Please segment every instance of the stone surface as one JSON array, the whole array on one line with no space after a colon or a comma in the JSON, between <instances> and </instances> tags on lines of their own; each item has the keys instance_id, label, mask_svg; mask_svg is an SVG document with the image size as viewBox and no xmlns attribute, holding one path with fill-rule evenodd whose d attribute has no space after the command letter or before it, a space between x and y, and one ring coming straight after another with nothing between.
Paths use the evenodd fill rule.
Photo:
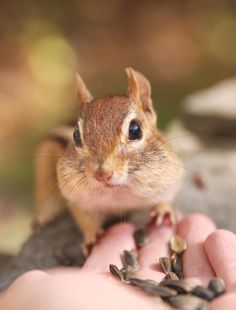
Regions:
<instances>
[{"instance_id":1,"label":"stone surface","mask_svg":"<svg viewBox=\"0 0 236 310\"><path fill-rule=\"evenodd\" d=\"M236 232L236 186L235 182L236 178L236 149L231 150L213 149L207 149L193 155L185 156L184 162L185 170L185 176L182 188L175 202L175 206L180 210L184 212L201 212L210 216L216 223L219 228L225 228Z\"/></svg>"},{"instance_id":2,"label":"stone surface","mask_svg":"<svg viewBox=\"0 0 236 310\"><path fill-rule=\"evenodd\" d=\"M85 260L81 250L82 234L77 228L69 215L65 215L53 223L32 234L32 235L24 244L18 256L7 260L5 258L0 270L0 291L8 287L11 282L20 275L25 272L32 269L46 269L61 266L81 266Z\"/></svg>"},{"instance_id":3,"label":"stone surface","mask_svg":"<svg viewBox=\"0 0 236 310\"><path fill-rule=\"evenodd\" d=\"M195 93L186 98L183 107L183 117L186 127L203 136L206 135L216 137L222 136L225 138L232 136L236 137L236 77L216 84L210 88Z\"/></svg>"},{"instance_id":4,"label":"stone surface","mask_svg":"<svg viewBox=\"0 0 236 310\"><path fill-rule=\"evenodd\" d=\"M202 140L196 135L192 132L183 126L183 123L179 120L175 120L171 122L171 123L168 127L166 132L166 136L168 141L171 145L174 150L179 154L192 154L200 151L204 148L204 144Z\"/></svg>"}]
</instances>

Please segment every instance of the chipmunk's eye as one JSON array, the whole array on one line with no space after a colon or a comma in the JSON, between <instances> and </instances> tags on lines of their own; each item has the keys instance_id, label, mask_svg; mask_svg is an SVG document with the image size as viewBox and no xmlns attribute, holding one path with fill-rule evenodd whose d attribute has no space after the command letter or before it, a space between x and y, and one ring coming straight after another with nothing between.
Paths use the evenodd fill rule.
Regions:
<instances>
[{"instance_id":1,"label":"chipmunk's eye","mask_svg":"<svg viewBox=\"0 0 236 310\"><path fill-rule=\"evenodd\" d=\"M82 143L80 133L79 128L77 128L74 130L73 137L73 138L77 146L82 147Z\"/></svg>"},{"instance_id":2,"label":"chipmunk's eye","mask_svg":"<svg viewBox=\"0 0 236 310\"><path fill-rule=\"evenodd\" d=\"M135 120L133 120L130 122L129 129L129 140L138 140L142 138L142 131L141 126L139 122Z\"/></svg>"}]
</instances>

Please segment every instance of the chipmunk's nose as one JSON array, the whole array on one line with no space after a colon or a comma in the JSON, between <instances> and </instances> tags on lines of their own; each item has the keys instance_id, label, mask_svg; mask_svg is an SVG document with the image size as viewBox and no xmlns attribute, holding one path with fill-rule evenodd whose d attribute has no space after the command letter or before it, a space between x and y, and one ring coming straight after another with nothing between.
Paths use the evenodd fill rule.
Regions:
<instances>
[{"instance_id":1,"label":"chipmunk's nose","mask_svg":"<svg viewBox=\"0 0 236 310\"><path fill-rule=\"evenodd\" d=\"M98 169L98 171L97 169L95 173L95 177L98 181L102 182L106 182L110 180L112 176L113 172L111 171L106 171L102 169Z\"/></svg>"}]
</instances>

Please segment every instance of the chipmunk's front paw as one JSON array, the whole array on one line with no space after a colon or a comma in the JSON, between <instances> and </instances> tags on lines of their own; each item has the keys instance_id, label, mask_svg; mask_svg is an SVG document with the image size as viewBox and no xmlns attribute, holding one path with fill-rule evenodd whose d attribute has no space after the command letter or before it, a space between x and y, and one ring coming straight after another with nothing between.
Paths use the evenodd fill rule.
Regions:
<instances>
[{"instance_id":1,"label":"chipmunk's front paw","mask_svg":"<svg viewBox=\"0 0 236 310\"><path fill-rule=\"evenodd\" d=\"M169 204L159 204L153 208L150 215L152 220L154 219L155 223L157 226L161 225L164 221L165 218L168 218L172 226L176 224L176 210Z\"/></svg>"},{"instance_id":2,"label":"chipmunk's front paw","mask_svg":"<svg viewBox=\"0 0 236 310\"><path fill-rule=\"evenodd\" d=\"M84 241L82 245L82 251L85 256L88 256L91 252L94 246L101 238L104 234L104 230L103 229L99 229L99 231L95 232L88 232L84 234Z\"/></svg>"}]
</instances>

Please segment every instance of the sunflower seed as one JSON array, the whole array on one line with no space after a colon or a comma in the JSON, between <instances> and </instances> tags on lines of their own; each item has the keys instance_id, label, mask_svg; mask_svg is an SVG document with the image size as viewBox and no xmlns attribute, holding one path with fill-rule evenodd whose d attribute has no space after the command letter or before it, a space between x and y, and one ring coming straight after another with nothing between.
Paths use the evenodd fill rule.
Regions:
<instances>
[{"instance_id":1,"label":"sunflower seed","mask_svg":"<svg viewBox=\"0 0 236 310\"><path fill-rule=\"evenodd\" d=\"M167 302L174 307L183 310L204 310L208 309L208 303L205 301L195 296L187 295L179 295L175 297L168 298Z\"/></svg>"},{"instance_id":2,"label":"sunflower seed","mask_svg":"<svg viewBox=\"0 0 236 310\"><path fill-rule=\"evenodd\" d=\"M120 269L121 274L122 272L123 278L123 282L127 283L131 283L129 281L130 277L131 277L135 276L130 272L127 272L125 268L124 267Z\"/></svg>"},{"instance_id":3,"label":"sunflower seed","mask_svg":"<svg viewBox=\"0 0 236 310\"><path fill-rule=\"evenodd\" d=\"M173 280L179 280L178 276L173 272L169 272L168 275L167 273L164 279L166 280L170 280L168 279Z\"/></svg>"},{"instance_id":4,"label":"sunflower seed","mask_svg":"<svg viewBox=\"0 0 236 310\"><path fill-rule=\"evenodd\" d=\"M174 253L171 258L172 266L172 268L175 273L178 277L180 279L184 278L183 277L183 273L182 268L183 270L182 264L182 260L180 256L175 253Z\"/></svg>"},{"instance_id":5,"label":"sunflower seed","mask_svg":"<svg viewBox=\"0 0 236 310\"><path fill-rule=\"evenodd\" d=\"M172 237L170 243L171 250L176 253L180 255L181 254L186 250L187 246L187 244L185 240L181 237L177 235L176 235Z\"/></svg>"},{"instance_id":6,"label":"sunflower seed","mask_svg":"<svg viewBox=\"0 0 236 310\"><path fill-rule=\"evenodd\" d=\"M169 287L175 290L179 293L182 294L186 294L190 292L192 288L191 287L188 283L182 280L167 280L169 279L161 281L160 285L163 286Z\"/></svg>"},{"instance_id":7,"label":"sunflower seed","mask_svg":"<svg viewBox=\"0 0 236 310\"><path fill-rule=\"evenodd\" d=\"M144 228L142 229L136 230L134 234L134 238L137 246L140 247L144 246L145 245L149 242L150 238L149 232L148 229Z\"/></svg>"},{"instance_id":8,"label":"sunflower seed","mask_svg":"<svg viewBox=\"0 0 236 310\"><path fill-rule=\"evenodd\" d=\"M167 274L171 272L172 271L171 260L170 258L166 257L161 257L160 259L159 257L159 262L161 267L165 274Z\"/></svg>"},{"instance_id":9,"label":"sunflower seed","mask_svg":"<svg viewBox=\"0 0 236 310\"><path fill-rule=\"evenodd\" d=\"M125 268L125 275L126 279L132 278L134 277L136 273L136 269L133 267L129 265Z\"/></svg>"},{"instance_id":10,"label":"sunflower seed","mask_svg":"<svg viewBox=\"0 0 236 310\"><path fill-rule=\"evenodd\" d=\"M147 281L145 282L151 285L155 285L157 286L160 284L154 280L150 279L146 279L145 281Z\"/></svg>"},{"instance_id":11,"label":"sunflower seed","mask_svg":"<svg viewBox=\"0 0 236 310\"><path fill-rule=\"evenodd\" d=\"M138 256L136 251L134 250L130 251L124 250L122 257L122 262L125 269L128 270L135 272L137 272L139 268L139 265L137 260L137 256Z\"/></svg>"},{"instance_id":12,"label":"sunflower seed","mask_svg":"<svg viewBox=\"0 0 236 310\"><path fill-rule=\"evenodd\" d=\"M112 274L116 277L120 279L122 281L126 280L124 279L124 275L123 274L116 265L110 264L109 267L109 269L111 273Z\"/></svg>"},{"instance_id":13,"label":"sunflower seed","mask_svg":"<svg viewBox=\"0 0 236 310\"><path fill-rule=\"evenodd\" d=\"M196 286L192 291L192 295L197 296L200 298L204 299L208 301L209 301L213 300L215 296L213 291L212 291L209 289L202 286Z\"/></svg>"},{"instance_id":14,"label":"sunflower seed","mask_svg":"<svg viewBox=\"0 0 236 310\"><path fill-rule=\"evenodd\" d=\"M225 285L224 281L220 278L214 278L209 282L208 287L213 293L214 293L215 297L221 295L225 292Z\"/></svg>"},{"instance_id":15,"label":"sunflower seed","mask_svg":"<svg viewBox=\"0 0 236 310\"><path fill-rule=\"evenodd\" d=\"M167 298L172 297L177 295L177 293L175 290L162 286L157 285L154 283L150 282L150 280L144 280L133 278L132 279L131 277L130 282L133 286L137 287L149 295L162 297L163 298Z\"/></svg>"}]
</instances>

